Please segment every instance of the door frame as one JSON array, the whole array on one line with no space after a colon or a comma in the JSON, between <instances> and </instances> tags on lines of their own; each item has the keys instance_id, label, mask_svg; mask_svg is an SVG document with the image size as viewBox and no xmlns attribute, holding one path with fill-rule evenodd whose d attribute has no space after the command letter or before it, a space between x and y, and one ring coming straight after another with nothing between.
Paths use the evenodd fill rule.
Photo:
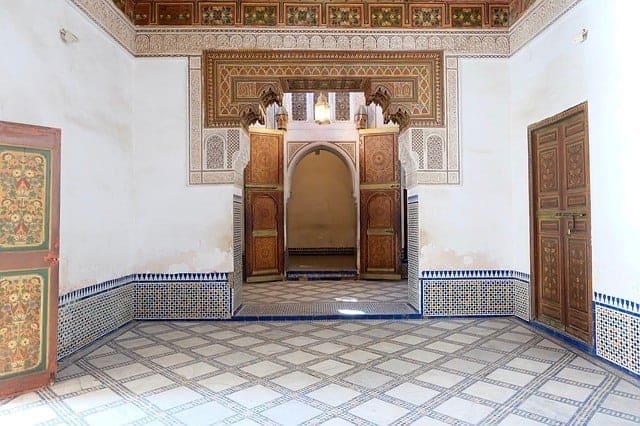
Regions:
<instances>
[{"instance_id":1,"label":"door frame","mask_svg":"<svg viewBox=\"0 0 640 426\"><path fill-rule=\"evenodd\" d=\"M60 215L61 129L18 123L0 121L0 133L5 133L2 144L46 150L51 152L50 165L51 180L50 191L49 224L49 248L30 251L17 256L16 262L32 262L44 255L41 262L41 266L26 267L13 264L14 260L0 261L0 268L5 269L26 270L38 268L49 268L48 299L42 307L47 309L47 324L42 324L46 329L46 358L43 370L39 372L16 376L5 380L0 396L5 397L37 389L53 381L57 370L58 314L59 268Z\"/></svg>"},{"instance_id":2,"label":"door frame","mask_svg":"<svg viewBox=\"0 0 640 426\"><path fill-rule=\"evenodd\" d=\"M593 294L592 277L593 264L592 251L591 214L590 155L589 135L588 102L586 101L532 124L527 127L528 150L529 200L530 264L530 304L531 320L537 322L539 317L538 306L538 293L536 271L536 242L537 238L536 227L536 202L534 188L535 171L533 169L533 133L537 130L581 112L585 114L585 153L589 179L587 183L589 190L589 194L587 207L588 211L587 217L589 233L590 253L589 257L590 267L588 283L588 293L591 299ZM589 321L592 337L589 343L590 347L594 345L593 332L594 332L593 321L594 315L593 304L589 302ZM581 342L586 343L574 336L560 330L556 330L564 335ZM567 297L563 296L563 304ZM563 276L565 267L563 263Z\"/></svg>"}]
</instances>

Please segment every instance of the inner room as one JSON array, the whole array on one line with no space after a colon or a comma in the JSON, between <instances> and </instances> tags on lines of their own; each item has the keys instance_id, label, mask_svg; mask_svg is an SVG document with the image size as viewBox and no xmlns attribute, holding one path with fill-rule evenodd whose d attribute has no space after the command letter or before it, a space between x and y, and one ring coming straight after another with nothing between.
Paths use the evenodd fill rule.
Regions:
<instances>
[{"instance_id":1,"label":"inner room","mask_svg":"<svg viewBox=\"0 0 640 426\"><path fill-rule=\"evenodd\" d=\"M313 312L317 314L356 316L371 314L403 315L418 312L408 304L406 243L407 239L406 190L402 184L402 172L397 150L398 124L384 122L381 106L367 102L363 92L329 91L327 80L307 78L302 84L299 80L285 81L287 86L303 86L305 91L284 94L281 104L274 103L266 108L265 124L257 123L249 128L250 159L244 173L245 281L242 287L242 304L235 317L277 316L278 309L291 315ZM334 87L348 87L355 79L337 76L330 84ZM285 246L282 252L273 248ZM270 306L284 303L288 306Z\"/></svg>"}]
</instances>

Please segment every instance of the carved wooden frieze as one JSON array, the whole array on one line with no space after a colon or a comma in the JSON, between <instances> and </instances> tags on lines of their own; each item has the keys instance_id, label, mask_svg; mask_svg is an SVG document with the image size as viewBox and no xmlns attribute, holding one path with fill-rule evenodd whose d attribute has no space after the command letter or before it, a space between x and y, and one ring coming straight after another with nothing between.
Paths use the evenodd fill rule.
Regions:
<instances>
[{"instance_id":1,"label":"carved wooden frieze","mask_svg":"<svg viewBox=\"0 0 640 426\"><path fill-rule=\"evenodd\" d=\"M111 0L135 25L146 26L188 25L193 26L264 26L297 27L386 28L422 28L426 26L439 28L462 27L458 23L460 10L465 9L474 25L482 28L503 27L503 22L492 19L486 12L499 9L506 17L507 26L523 13L533 0L417 0L411 1L401 0L216 0Z\"/></svg>"},{"instance_id":2,"label":"carved wooden frieze","mask_svg":"<svg viewBox=\"0 0 640 426\"><path fill-rule=\"evenodd\" d=\"M149 25L152 19L157 19L157 11L151 1L123 2L115 3L111 0L69 0L134 56L184 56L199 55L205 49L260 49L371 50L444 50L447 54L462 57L507 57L516 52L545 28L582 0L575 0L527 0L510 0L508 10L499 2L490 2L482 12L483 28L464 24L471 22L471 15L458 12L457 28L453 26L451 13L455 11L451 6L461 7L466 1L446 6L441 2L411 2L405 9L405 24L402 29L388 26L371 27L363 5L355 2L329 3L321 11L322 26L303 25L303 22L315 22L315 18L303 10L302 3L290 2L291 6L278 15L293 25L248 27L242 24L241 11L236 1L200 1L194 11L200 24L193 26L174 24L165 26ZM133 5L129 10L135 25L117 6Z\"/></svg>"},{"instance_id":3,"label":"carved wooden frieze","mask_svg":"<svg viewBox=\"0 0 640 426\"><path fill-rule=\"evenodd\" d=\"M443 53L439 51L361 52L327 51L314 52L306 51L204 51L203 56L205 127L234 127L245 126L258 117L253 115L269 104L282 101L282 81L288 78L297 79L303 77L308 80L325 80L329 77L334 80L359 78L366 79L365 94L368 103L373 102L381 106L386 121L394 121L403 128L408 126L421 127L443 127L445 123L443 88Z\"/></svg>"}]
</instances>

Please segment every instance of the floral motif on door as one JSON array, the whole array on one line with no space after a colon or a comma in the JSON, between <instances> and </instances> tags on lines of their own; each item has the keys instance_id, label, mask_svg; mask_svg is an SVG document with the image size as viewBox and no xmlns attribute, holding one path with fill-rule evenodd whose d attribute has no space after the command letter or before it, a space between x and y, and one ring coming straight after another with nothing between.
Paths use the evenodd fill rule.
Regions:
<instances>
[{"instance_id":1,"label":"floral motif on door","mask_svg":"<svg viewBox=\"0 0 640 426\"><path fill-rule=\"evenodd\" d=\"M4 273L0 276L0 377L5 378L15 374L44 368L46 357L46 339L43 333L42 324L46 323L46 309L48 272L45 268L28 272Z\"/></svg>"},{"instance_id":2,"label":"floral motif on door","mask_svg":"<svg viewBox=\"0 0 640 426\"><path fill-rule=\"evenodd\" d=\"M0 147L0 251L48 248L48 214L49 179L47 172L49 165L49 155L46 151L26 148L19 150L7 147Z\"/></svg>"}]
</instances>

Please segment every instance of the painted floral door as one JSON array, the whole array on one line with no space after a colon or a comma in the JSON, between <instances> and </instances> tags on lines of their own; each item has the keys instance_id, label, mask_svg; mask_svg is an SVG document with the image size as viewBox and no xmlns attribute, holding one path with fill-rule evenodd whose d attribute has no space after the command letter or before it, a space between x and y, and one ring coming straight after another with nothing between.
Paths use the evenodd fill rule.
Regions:
<instances>
[{"instance_id":1,"label":"painted floral door","mask_svg":"<svg viewBox=\"0 0 640 426\"><path fill-rule=\"evenodd\" d=\"M60 153L60 130L13 123L0 122L0 397L15 394L45 386L55 377L56 365L58 274Z\"/></svg>"}]
</instances>

